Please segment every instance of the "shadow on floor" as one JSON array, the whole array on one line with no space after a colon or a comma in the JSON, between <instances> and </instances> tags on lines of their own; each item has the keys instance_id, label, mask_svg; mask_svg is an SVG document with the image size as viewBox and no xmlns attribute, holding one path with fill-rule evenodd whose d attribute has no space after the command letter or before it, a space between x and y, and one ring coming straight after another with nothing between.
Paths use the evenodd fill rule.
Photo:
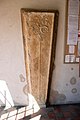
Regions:
<instances>
[{"instance_id":1,"label":"shadow on floor","mask_svg":"<svg viewBox=\"0 0 80 120\"><path fill-rule=\"evenodd\" d=\"M46 108L42 108L37 112L34 113L34 109L33 108L29 109L26 107L22 107L12 108L8 110L3 114L2 113L1 118L0 120L80 120L80 104L75 104L77 105L63 105L50 107Z\"/></svg>"}]
</instances>

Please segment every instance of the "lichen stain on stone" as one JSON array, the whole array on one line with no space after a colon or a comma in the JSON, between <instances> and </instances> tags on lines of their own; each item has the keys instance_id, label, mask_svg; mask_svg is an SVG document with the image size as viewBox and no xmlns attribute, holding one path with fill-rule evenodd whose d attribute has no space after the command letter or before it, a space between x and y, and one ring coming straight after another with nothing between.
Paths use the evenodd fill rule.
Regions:
<instances>
[{"instance_id":1,"label":"lichen stain on stone","mask_svg":"<svg viewBox=\"0 0 80 120\"><path fill-rule=\"evenodd\" d=\"M58 91L52 90L51 89L50 99L51 103L53 103L62 102L66 100L66 96L64 94L60 94Z\"/></svg>"},{"instance_id":2,"label":"lichen stain on stone","mask_svg":"<svg viewBox=\"0 0 80 120\"><path fill-rule=\"evenodd\" d=\"M74 94L77 93L77 89L75 88L74 88L70 91Z\"/></svg>"},{"instance_id":3,"label":"lichen stain on stone","mask_svg":"<svg viewBox=\"0 0 80 120\"><path fill-rule=\"evenodd\" d=\"M76 84L76 78L74 77L73 76L70 80L70 84L72 85Z\"/></svg>"},{"instance_id":4,"label":"lichen stain on stone","mask_svg":"<svg viewBox=\"0 0 80 120\"><path fill-rule=\"evenodd\" d=\"M22 73L21 75L20 73L19 77L21 82L25 82L25 78Z\"/></svg>"}]
</instances>

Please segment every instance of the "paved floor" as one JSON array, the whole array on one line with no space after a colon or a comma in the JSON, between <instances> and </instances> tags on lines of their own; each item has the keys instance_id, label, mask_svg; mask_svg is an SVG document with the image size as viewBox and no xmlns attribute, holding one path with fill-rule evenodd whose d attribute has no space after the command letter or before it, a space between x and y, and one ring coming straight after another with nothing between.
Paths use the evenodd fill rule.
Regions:
<instances>
[{"instance_id":1,"label":"paved floor","mask_svg":"<svg viewBox=\"0 0 80 120\"><path fill-rule=\"evenodd\" d=\"M80 105L79 104L77 105L68 105L56 106L47 108L43 108L41 109L36 113L23 118L24 119L19 119L22 120L30 120L28 119L33 120L80 120Z\"/></svg>"},{"instance_id":2,"label":"paved floor","mask_svg":"<svg viewBox=\"0 0 80 120\"><path fill-rule=\"evenodd\" d=\"M27 107L15 108L11 108L10 110L4 111L6 112L2 114L0 118L0 120L80 120L80 104L76 104L78 105L67 105L55 106L46 108L42 108L37 112L34 113L34 109L33 108L29 109Z\"/></svg>"}]
</instances>

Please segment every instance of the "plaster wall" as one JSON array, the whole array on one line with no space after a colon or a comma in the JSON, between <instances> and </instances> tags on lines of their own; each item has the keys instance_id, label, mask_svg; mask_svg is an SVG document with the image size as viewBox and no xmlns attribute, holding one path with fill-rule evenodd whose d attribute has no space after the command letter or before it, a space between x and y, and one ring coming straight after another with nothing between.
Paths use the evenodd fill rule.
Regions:
<instances>
[{"instance_id":1,"label":"plaster wall","mask_svg":"<svg viewBox=\"0 0 80 120\"><path fill-rule=\"evenodd\" d=\"M72 103L80 102L80 86L79 88L80 83L80 79L78 73L78 64L64 64L64 51L65 31L65 14L66 0L42 0L0 0L0 80L6 81L6 83L11 94L12 98L15 103L16 104L20 104L27 103L26 99L27 97L26 91L25 87L27 83L26 82L25 66L24 59L23 42L22 33L21 18L20 9L23 8L27 8L46 9L55 9L59 10L59 17L58 34L57 39L56 54L55 65L55 69L53 73L53 77L51 89L51 95L50 100L51 104L56 104L67 103L74 102ZM69 81L74 77L76 80L74 81L76 81L74 85L73 83Z\"/></svg>"}]
</instances>

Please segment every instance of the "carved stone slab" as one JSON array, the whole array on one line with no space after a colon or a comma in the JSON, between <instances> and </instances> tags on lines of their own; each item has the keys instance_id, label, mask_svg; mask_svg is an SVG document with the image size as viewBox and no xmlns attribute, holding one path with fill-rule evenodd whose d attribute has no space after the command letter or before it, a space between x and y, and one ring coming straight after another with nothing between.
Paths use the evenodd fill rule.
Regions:
<instances>
[{"instance_id":1,"label":"carved stone slab","mask_svg":"<svg viewBox=\"0 0 80 120\"><path fill-rule=\"evenodd\" d=\"M27 76L27 81L29 90L28 92L35 98L39 105L40 104L45 104L47 99L48 87L50 71L50 67L52 48L53 35L54 23L55 13L51 12L43 12L27 11L24 9L21 11L22 15L22 23L23 31L25 54L25 60Z\"/></svg>"}]
</instances>

